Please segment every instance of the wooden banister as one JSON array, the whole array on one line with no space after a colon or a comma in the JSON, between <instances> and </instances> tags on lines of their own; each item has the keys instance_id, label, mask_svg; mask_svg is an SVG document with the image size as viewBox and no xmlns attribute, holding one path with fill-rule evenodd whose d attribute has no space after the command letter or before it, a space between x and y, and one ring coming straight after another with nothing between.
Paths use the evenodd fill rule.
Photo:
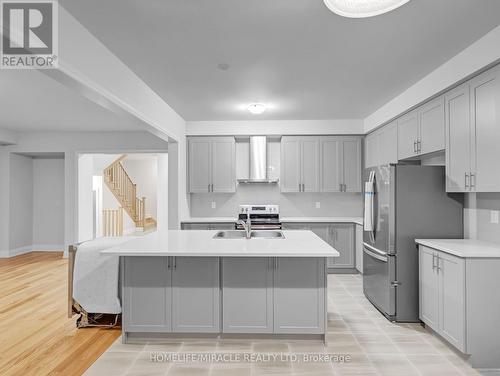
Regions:
<instances>
[{"instance_id":1,"label":"wooden banister","mask_svg":"<svg viewBox=\"0 0 500 376\"><path fill-rule=\"evenodd\" d=\"M138 198L137 195L137 185L132 180L121 163L126 156L125 154L117 159L104 170L104 181L115 197L120 203L123 208L135 223L137 227L142 227L144 230L146 226L146 197Z\"/></svg>"},{"instance_id":2,"label":"wooden banister","mask_svg":"<svg viewBox=\"0 0 500 376\"><path fill-rule=\"evenodd\" d=\"M123 208L121 207L117 209L103 209L103 236L110 237L123 236Z\"/></svg>"}]
</instances>

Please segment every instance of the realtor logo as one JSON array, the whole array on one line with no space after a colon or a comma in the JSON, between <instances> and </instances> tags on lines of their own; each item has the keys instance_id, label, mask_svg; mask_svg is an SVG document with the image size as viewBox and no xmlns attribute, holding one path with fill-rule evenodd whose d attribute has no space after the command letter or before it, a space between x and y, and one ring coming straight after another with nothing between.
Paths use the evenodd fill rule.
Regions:
<instances>
[{"instance_id":1,"label":"realtor logo","mask_svg":"<svg viewBox=\"0 0 500 376\"><path fill-rule=\"evenodd\" d=\"M44 69L57 68L58 39L57 26L57 0L32 0L28 1L0 0L2 35L1 58L0 67L4 69Z\"/></svg>"}]
</instances>

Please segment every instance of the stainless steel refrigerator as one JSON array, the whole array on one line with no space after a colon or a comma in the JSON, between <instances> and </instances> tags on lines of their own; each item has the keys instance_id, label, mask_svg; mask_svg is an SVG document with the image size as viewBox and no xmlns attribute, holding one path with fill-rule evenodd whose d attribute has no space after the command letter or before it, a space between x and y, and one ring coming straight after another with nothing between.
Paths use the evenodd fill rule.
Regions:
<instances>
[{"instance_id":1,"label":"stainless steel refrigerator","mask_svg":"<svg viewBox=\"0 0 500 376\"><path fill-rule=\"evenodd\" d=\"M440 166L392 165L383 165L364 170L364 187L365 205L363 267L363 287L364 293L374 306L390 320L400 322L419 322L418 250L414 241L417 238L463 238L463 194L447 194L445 190L445 168Z\"/></svg>"}]
</instances>

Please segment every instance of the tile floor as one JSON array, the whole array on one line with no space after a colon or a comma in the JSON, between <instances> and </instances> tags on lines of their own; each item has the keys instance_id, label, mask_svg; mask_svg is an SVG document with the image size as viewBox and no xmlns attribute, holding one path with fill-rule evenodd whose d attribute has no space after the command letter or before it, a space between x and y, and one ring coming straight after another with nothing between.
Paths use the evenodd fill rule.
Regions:
<instances>
[{"instance_id":1,"label":"tile floor","mask_svg":"<svg viewBox=\"0 0 500 376\"><path fill-rule=\"evenodd\" d=\"M297 375L314 376L331 375L396 376L427 375L431 376L480 375L476 371L469 367L462 358L439 339L426 331L418 324L394 324L387 321L365 298L362 291L362 280L360 275L328 275L328 345L324 346L321 342L274 342L227 341L218 343L214 341L151 343L143 345L123 345L119 338L93 365L85 374L89 376L140 375L167 375L206 376L229 375L247 376L270 375ZM290 354L311 353L324 353L350 356L350 360L343 362L294 362L286 360L279 360L274 362L205 363L150 362L150 352L159 352L198 353L202 352L265 353L286 353Z\"/></svg>"}]
</instances>

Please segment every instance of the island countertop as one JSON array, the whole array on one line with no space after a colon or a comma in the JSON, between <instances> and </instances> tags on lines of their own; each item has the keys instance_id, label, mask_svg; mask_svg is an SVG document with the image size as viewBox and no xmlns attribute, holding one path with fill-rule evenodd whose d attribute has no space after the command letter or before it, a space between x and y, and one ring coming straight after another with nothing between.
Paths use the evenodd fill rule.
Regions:
<instances>
[{"instance_id":1,"label":"island countertop","mask_svg":"<svg viewBox=\"0 0 500 376\"><path fill-rule=\"evenodd\" d=\"M310 231L283 231L285 239L277 239L212 239L218 231L190 230L192 231L172 230L171 231L155 232L140 238L136 238L117 247L101 251L104 255L133 256L178 256L201 257L207 256L214 257L339 257L339 252Z\"/></svg>"}]
</instances>

